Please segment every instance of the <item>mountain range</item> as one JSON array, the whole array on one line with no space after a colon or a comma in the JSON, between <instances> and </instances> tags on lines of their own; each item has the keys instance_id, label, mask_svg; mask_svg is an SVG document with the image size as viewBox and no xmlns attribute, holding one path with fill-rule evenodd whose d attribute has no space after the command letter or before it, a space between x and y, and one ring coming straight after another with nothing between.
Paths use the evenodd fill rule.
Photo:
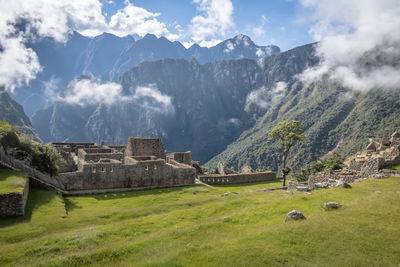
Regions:
<instances>
[{"instance_id":1,"label":"mountain range","mask_svg":"<svg viewBox=\"0 0 400 267\"><path fill-rule=\"evenodd\" d=\"M40 140L38 136L32 126L30 119L26 115L22 106L13 99L10 96L4 87L0 87L0 121L6 121L11 124L18 127L20 133L30 136L34 140L38 141Z\"/></svg>"},{"instance_id":2,"label":"mountain range","mask_svg":"<svg viewBox=\"0 0 400 267\"><path fill-rule=\"evenodd\" d=\"M148 136L161 137L167 149L171 151L191 150L194 159L199 160L209 168L215 168L219 160L238 169L246 163L255 168L278 170L281 163L281 149L279 143L268 139L268 132L278 123L284 120L299 120L304 126L305 139L293 148L289 161L294 170L320 157L334 149L342 155L347 156L363 148L371 137L387 136L400 128L400 99L399 90L385 90L378 88L363 92L353 91L326 75L320 81L304 82L297 78L307 68L318 65L319 60L315 52L315 44L308 44L288 51L262 58L224 59L207 61L206 56L188 59L165 58L151 61L143 60L153 55L155 60L161 52L137 55L131 58L107 52L107 48L103 47L96 53L84 55L89 58L82 61L93 63L78 64L82 70L75 73L88 73L82 69L91 69L91 76L69 76L72 80L61 90L53 103L38 111L32 118L32 124L43 141L103 141L107 144L124 144L129 136ZM111 85L116 91L109 90L105 101L84 103L67 101L74 93L74 87L78 82L95 86L105 83ZM231 47L230 43L236 40L245 46L245 38L241 34L218 45L211 50L215 57L224 55L223 47ZM111 69L105 68L102 62L107 59L97 56L104 53L117 62ZM124 71L112 83L106 82L121 72L116 66L123 66L136 65ZM151 40L164 43L165 39L147 35L142 41ZM29 121L19 112L24 123L30 127ZM18 111L18 103L7 101L15 106L14 110ZM193 45L189 50L204 49ZM128 37L124 41L138 43ZM138 54L140 46L135 51L127 54ZM241 57L235 52L231 57ZM115 101L107 101L113 97ZM3 92L3 99L7 99Z\"/></svg>"},{"instance_id":3,"label":"mountain range","mask_svg":"<svg viewBox=\"0 0 400 267\"><path fill-rule=\"evenodd\" d=\"M150 62L144 62L122 74L117 81L122 87L124 100L110 105L102 104L81 106L59 101L47 109L37 113L33 118L33 125L44 140L71 141L103 140L111 144L123 144L129 135L142 136L161 136L167 148L174 151L191 150L195 159L205 162L207 167L214 168L219 161L236 168L248 163L254 168L278 169L281 162L281 150L278 142L267 140L268 133L272 127L282 120L291 119L299 120L304 126L306 139L294 147L290 162L295 169L322 156L334 148L345 156L353 153L365 145L369 137L388 135L400 126L400 121L397 116L400 112L400 101L397 91L374 90L367 92L354 92L327 77L317 82L302 83L296 76L309 67L315 66L320 61L315 54L315 44L310 44L259 60L250 59L230 60L219 60L201 65L197 60L167 59ZM161 100L156 98L168 98L170 102ZM71 89L66 87L64 93Z\"/></svg>"},{"instance_id":4,"label":"mountain range","mask_svg":"<svg viewBox=\"0 0 400 267\"><path fill-rule=\"evenodd\" d=\"M136 40L131 36L119 37L109 33L105 33L92 38L73 32L66 43L60 43L50 38L34 39L26 45L36 52L43 70L37 76L29 85L18 89L13 96L18 102L22 103L27 114L31 116L38 110L46 107L52 103L58 92L68 84L73 79L82 75L89 75L99 78L104 82L116 80L123 72L142 62L158 60L163 58L184 59L195 59L201 64L220 59L233 59L246 58L257 59L280 53L279 47L273 45L265 46L258 46L247 36L241 34L231 39L226 40L210 48L200 46L195 44L186 49L179 41L172 42L164 37L157 38L155 35L149 34L140 39Z\"/></svg>"}]
</instances>

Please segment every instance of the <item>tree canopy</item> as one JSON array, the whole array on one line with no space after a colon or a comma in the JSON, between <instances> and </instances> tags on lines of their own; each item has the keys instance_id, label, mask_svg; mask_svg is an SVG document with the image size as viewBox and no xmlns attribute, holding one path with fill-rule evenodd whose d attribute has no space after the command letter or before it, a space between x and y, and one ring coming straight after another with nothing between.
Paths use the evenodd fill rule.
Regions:
<instances>
[{"instance_id":1,"label":"tree canopy","mask_svg":"<svg viewBox=\"0 0 400 267\"><path fill-rule=\"evenodd\" d=\"M295 142L303 139L304 137L302 124L298 121L292 120L288 120L290 121L285 121L281 122L274 127L269 134L269 139L275 139L279 140L283 148L283 166L282 170L283 176L283 186L285 186L286 179L286 175L290 172L290 168L286 167L286 161L288 157L291 148Z\"/></svg>"},{"instance_id":2,"label":"tree canopy","mask_svg":"<svg viewBox=\"0 0 400 267\"><path fill-rule=\"evenodd\" d=\"M279 140L284 149L285 153L286 151L287 153L297 140L298 141L302 140L304 137L302 124L298 121L292 120L288 120L290 121L285 121L281 122L274 127L269 134L269 139L275 139Z\"/></svg>"}]
</instances>

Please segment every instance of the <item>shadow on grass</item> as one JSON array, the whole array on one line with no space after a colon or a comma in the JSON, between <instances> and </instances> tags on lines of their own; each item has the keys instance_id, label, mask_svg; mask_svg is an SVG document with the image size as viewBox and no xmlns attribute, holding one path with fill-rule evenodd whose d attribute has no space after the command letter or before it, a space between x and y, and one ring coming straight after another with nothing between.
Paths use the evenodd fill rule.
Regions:
<instances>
[{"instance_id":1,"label":"shadow on grass","mask_svg":"<svg viewBox=\"0 0 400 267\"><path fill-rule=\"evenodd\" d=\"M153 189L146 189L134 191L125 192L111 193L105 193L89 195L73 196L68 196L64 198L65 203L67 211L71 211L75 209L81 209L82 207L77 204L74 200L74 198L93 198L97 200L109 200L124 199L145 196L152 195L156 195L172 193L182 191L190 187L199 186L203 185L198 185L192 184L194 185L190 185L165 188Z\"/></svg>"},{"instance_id":2,"label":"shadow on grass","mask_svg":"<svg viewBox=\"0 0 400 267\"><path fill-rule=\"evenodd\" d=\"M25 209L25 215L16 217L9 217L1 218L0 223L0 228L9 226L25 222L30 222L34 210L38 209L39 206L45 205L49 202L55 197L57 197L56 192L43 189L30 188L27 201Z\"/></svg>"}]
</instances>

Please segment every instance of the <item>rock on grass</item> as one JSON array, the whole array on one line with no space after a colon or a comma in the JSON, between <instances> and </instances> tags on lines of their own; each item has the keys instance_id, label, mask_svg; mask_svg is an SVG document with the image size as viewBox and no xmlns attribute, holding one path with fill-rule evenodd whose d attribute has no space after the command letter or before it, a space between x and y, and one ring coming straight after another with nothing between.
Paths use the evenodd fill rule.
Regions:
<instances>
[{"instance_id":1,"label":"rock on grass","mask_svg":"<svg viewBox=\"0 0 400 267\"><path fill-rule=\"evenodd\" d=\"M287 214L284 222L286 222L290 220L302 220L307 218L299 211L297 210L293 210L291 211Z\"/></svg>"},{"instance_id":2,"label":"rock on grass","mask_svg":"<svg viewBox=\"0 0 400 267\"><path fill-rule=\"evenodd\" d=\"M335 202L325 202L323 206L323 207L325 210L338 209L341 205L339 203Z\"/></svg>"}]
</instances>

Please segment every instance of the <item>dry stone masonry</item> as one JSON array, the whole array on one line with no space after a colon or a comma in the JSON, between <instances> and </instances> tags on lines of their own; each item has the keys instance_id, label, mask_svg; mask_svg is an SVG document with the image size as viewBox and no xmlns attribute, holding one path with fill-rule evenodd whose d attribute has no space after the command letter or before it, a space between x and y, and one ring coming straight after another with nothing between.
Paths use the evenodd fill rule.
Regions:
<instances>
[{"instance_id":1,"label":"dry stone masonry","mask_svg":"<svg viewBox=\"0 0 400 267\"><path fill-rule=\"evenodd\" d=\"M213 173L208 173L203 175L199 175L199 180L204 183L209 184L231 184L251 182L256 182L276 180L277 178L275 172L268 171L264 171L254 172L249 166L242 168L242 172L240 174L232 169L227 168L223 163L219 162L217 170Z\"/></svg>"},{"instance_id":2,"label":"dry stone masonry","mask_svg":"<svg viewBox=\"0 0 400 267\"><path fill-rule=\"evenodd\" d=\"M11 192L3 194L0 194L0 216L23 216L25 212L25 208L29 191L29 179L25 180L24 188L22 192Z\"/></svg>"},{"instance_id":3,"label":"dry stone masonry","mask_svg":"<svg viewBox=\"0 0 400 267\"><path fill-rule=\"evenodd\" d=\"M126 146L98 146L93 143L53 143L58 150L68 152L62 154L68 165L61 168L68 171L59 174L56 178L64 186L63 190L70 192L77 191L104 190L112 189L161 187L192 184L194 183L196 176L196 170L191 165L191 156L190 152L180 153L171 153L178 156L171 158L166 156L164 147L160 138L139 138L129 137ZM71 159L74 163L70 167Z\"/></svg>"},{"instance_id":4,"label":"dry stone masonry","mask_svg":"<svg viewBox=\"0 0 400 267\"><path fill-rule=\"evenodd\" d=\"M400 175L397 171L385 169L385 167L400 165L400 134L396 132L390 137L390 141L388 137L383 137L379 145L379 149L376 148L377 144L371 139L367 147L365 153L359 153L350 159L348 164L347 169L333 171L331 170L327 170L317 173L309 178L308 183L308 188L315 188L322 184L329 186L338 186L338 180L346 184L372 177L373 178L378 178L387 177L393 175Z\"/></svg>"}]
</instances>

